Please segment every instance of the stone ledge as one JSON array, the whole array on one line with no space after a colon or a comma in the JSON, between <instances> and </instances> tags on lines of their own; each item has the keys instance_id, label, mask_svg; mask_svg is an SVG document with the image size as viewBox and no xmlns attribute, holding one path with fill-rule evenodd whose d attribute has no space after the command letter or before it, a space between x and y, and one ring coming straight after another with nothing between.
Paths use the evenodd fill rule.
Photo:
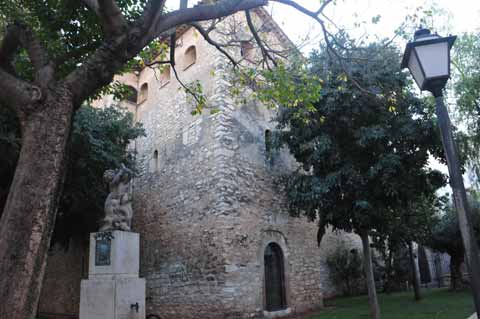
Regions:
<instances>
[{"instance_id":1,"label":"stone ledge","mask_svg":"<svg viewBox=\"0 0 480 319\"><path fill-rule=\"evenodd\" d=\"M263 313L266 318L275 318L284 317L289 315L292 313L291 308L285 308L287 309L276 311L264 311Z\"/></svg>"}]
</instances>

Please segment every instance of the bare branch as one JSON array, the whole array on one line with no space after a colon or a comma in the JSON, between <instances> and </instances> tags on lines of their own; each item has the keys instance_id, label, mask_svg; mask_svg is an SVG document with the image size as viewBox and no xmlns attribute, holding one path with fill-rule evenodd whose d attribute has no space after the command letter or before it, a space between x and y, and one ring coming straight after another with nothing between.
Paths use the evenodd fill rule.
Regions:
<instances>
[{"instance_id":1,"label":"bare branch","mask_svg":"<svg viewBox=\"0 0 480 319\"><path fill-rule=\"evenodd\" d=\"M175 65L172 62L171 66L174 72L175 77L178 82L179 82L186 92L187 93L191 95L196 101L199 104L201 104L201 100L200 99L195 92L194 92L185 84L181 80L178 75Z\"/></svg>"},{"instance_id":2,"label":"bare branch","mask_svg":"<svg viewBox=\"0 0 480 319\"><path fill-rule=\"evenodd\" d=\"M90 95L94 93L98 88L109 83L112 79L114 74L123 66L125 62L132 58L154 39L174 27L195 22L225 17L236 12L258 7L267 4L269 0L220 0L208 5L201 5L164 14L161 10L154 12L154 8L162 8L163 0L151 0L149 10L137 22L135 26L129 31L119 35L104 43L84 62L65 78L65 83L73 94L74 102L77 107ZM150 19L150 26L144 23Z\"/></svg>"},{"instance_id":3,"label":"bare branch","mask_svg":"<svg viewBox=\"0 0 480 319\"><path fill-rule=\"evenodd\" d=\"M323 4L321 6L316 12L317 17L321 12L322 14L327 5L333 1L334 0L325 0Z\"/></svg>"},{"instance_id":4,"label":"bare branch","mask_svg":"<svg viewBox=\"0 0 480 319\"><path fill-rule=\"evenodd\" d=\"M168 60L169 61L154 61L149 63L145 63L145 66L148 67L152 68L157 65L172 64L172 61Z\"/></svg>"},{"instance_id":5,"label":"bare branch","mask_svg":"<svg viewBox=\"0 0 480 319\"><path fill-rule=\"evenodd\" d=\"M326 0L322 5L319 10L315 12L311 11L300 5L294 1L290 0L271 0L273 1L287 5L292 7L308 16L312 18L319 23L322 29L324 36L329 43L330 40L326 38L331 38L338 44L334 38L328 31L325 25L325 23L319 16L321 13L323 16L323 11L328 4L332 2L332 0Z\"/></svg>"},{"instance_id":6,"label":"bare branch","mask_svg":"<svg viewBox=\"0 0 480 319\"><path fill-rule=\"evenodd\" d=\"M245 10L246 18L248 26L258 45L261 51L265 61L266 61L267 67L269 67L268 61L270 60L274 65L275 66L277 66L277 63L273 57L272 57L263 44L263 42L260 38L256 30L252 20L251 15L249 10Z\"/></svg>"},{"instance_id":7,"label":"bare branch","mask_svg":"<svg viewBox=\"0 0 480 319\"><path fill-rule=\"evenodd\" d=\"M361 86L361 84L354 78L346 67L344 63L344 59L333 46L332 41L338 46L343 49L347 49L335 39L335 38L327 29L323 20L319 17L320 13L324 17L323 11L325 8L332 0L327 0L321 5L320 9L315 12L309 10L295 2L291 0L270 0L290 6L294 8L312 18L320 24L326 45L328 55L333 54L340 63L342 69L345 73L354 86L364 93L371 95L375 95L375 93Z\"/></svg>"},{"instance_id":8,"label":"bare branch","mask_svg":"<svg viewBox=\"0 0 480 319\"><path fill-rule=\"evenodd\" d=\"M115 0L82 0L88 8L95 12L102 22L104 30L107 35L116 35L125 32L125 28L127 27L127 22Z\"/></svg>"},{"instance_id":9,"label":"bare branch","mask_svg":"<svg viewBox=\"0 0 480 319\"><path fill-rule=\"evenodd\" d=\"M142 43L147 43L167 30L173 27L186 24L223 17L240 11L251 9L268 4L268 0L220 0L213 4L205 5L201 5L191 8L176 10L169 13L157 16L153 20L149 29L142 41Z\"/></svg>"},{"instance_id":10,"label":"bare branch","mask_svg":"<svg viewBox=\"0 0 480 319\"><path fill-rule=\"evenodd\" d=\"M308 16L312 17L314 19L319 22L322 20L319 18L319 14L322 13L322 12L326 5L332 1L329 0L325 1L318 11L314 12L309 10L292 0L271 0L273 1L287 5L292 7Z\"/></svg>"},{"instance_id":11,"label":"bare branch","mask_svg":"<svg viewBox=\"0 0 480 319\"><path fill-rule=\"evenodd\" d=\"M224 18L219 18L217 19L211 20L211 24L210 25L206 31L207 33L208 31L208 33L212 31L216 28L217 24L224 20Z\"/></svg>"},{"instance_id":12,"label":"bare branch","mask_svg":"<svg viewBox=\"0 0 480 319\"><path fill-rule=\"evenodd\" d=\"M67 61L71 59L78 59L90 52L98 47L98 43L93 41L92 41L83 46L73 49L70 51L65 53L64 55L58 56L54 59L54 65L57 66L61 65Z\"/></svg>"},{"instance_id":13,"label":"bare branch","mask_svg":"<svg viewBox=\"0 0 480 319\"><path fill-rule=\"evenodd\" d=\"M142 16L138 21L140 26L141 26L142 30L148 30L152 24L154 20L158 20L163 13L165 5L166 0L150 0L145 7Z\"/></svg>"},{"instance_id":14,"label":"bare branch","mask_svg":"<svg viewBox=\"0 0 480 319\"><path fill-rule=\"evenodd\" d=\"M171 66L175 66L176 62L175 61L175 54L176 38L174 34L173 33L170 37L170 59L168 60L159 61L159 60L148 63L145 63L145 66L152 68L157 65L170 64Z\"/></svg>"},{"instance_id":15,"label":"bare branch","mask_svg":"<svg viewBox=\"0 0 480 319\"><path fill-rule=\"evenodd\" d=\"M209 35L209 31L206 30L202 28L200 24L196 23L191 23L192 26L196 28L196 29L208 43L212 45L229 59L235 68L238 64L238 62L227 52L223 49L221 44L213 40ZM207 29L210 30L210 29L211 28Z\"/></svg>"}]
</instances>

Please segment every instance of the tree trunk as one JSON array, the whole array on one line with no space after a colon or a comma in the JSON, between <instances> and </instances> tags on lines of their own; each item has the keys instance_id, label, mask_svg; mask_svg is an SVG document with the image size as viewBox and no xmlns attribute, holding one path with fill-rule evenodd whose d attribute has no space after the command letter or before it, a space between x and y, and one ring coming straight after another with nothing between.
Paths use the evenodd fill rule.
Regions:
<instances>
[{"instance_id":1,"label":"tree trunk","mask_svg":"<svg viewBox=\"0 0 480 319\"><path fill-rule=\"evenodd\" d=\"M22 132L22 147L14 177L0 223L0 317L11 319L33 319L36 315L37 306L44 274L50 241L55 221L56 209L63 181L66 143L68 139L74 110L70 92L62 87L58 87L48 91L43 102L34 106L36 110L21 120Z\"/></svg>"},{"instance_id":2,"label":"tree trunk","mask_svg":"<svg viewBox=\"0 0 480 319\"><path fill-rule=\"evenodd\" d=\"M419 282L415 260L413 251L413 247L412 242L408 242L409 255L410 263L412 275L412 280L414 291L414 298L416 301L420 301L421 299L420 287Z\"/></svg>"},{"instance_id":3,"label":"tree trunk","mask_svg":"<svg viewBox=\"0 0 480 319\"><path fill-rule=\"evenodd\" d=\"M462 254L453 254L452 256L451 254L450 268L451 280L450 285L450 289L453 291L461 290L464 286L463 277L462 273L460 269L461 265L464 261L464 255Z\"/></svg>"},{"instance_id":4,"label":"tree trunk","mask_svg":"<svg viewBox=\"0 0 480 319\"><path fill-rule=\"evenodd\" d=\"M380 310L376 290L374 277L373 273L373 269L371 253L368 234L365 232L361 234L362 245L363 247L364 263L365 267L364 268L366 277L366 281L368 292L370 312L370 319L380 319Z\"/></svg>"},{"instance_id":5,"label":"tree trunk","mask_svg":"<svg viewBox=\"0 0 480 319\"><path fill-rule=\"evenodd\" d=\"M392 258L393 260L393 249L389 246L389 251L387 257L386 255L385 268L385 275L384 292L389 295L392 291L394 279L393 281L393 273L392 269L393 265Z\"/></svg>"}]
</instances>

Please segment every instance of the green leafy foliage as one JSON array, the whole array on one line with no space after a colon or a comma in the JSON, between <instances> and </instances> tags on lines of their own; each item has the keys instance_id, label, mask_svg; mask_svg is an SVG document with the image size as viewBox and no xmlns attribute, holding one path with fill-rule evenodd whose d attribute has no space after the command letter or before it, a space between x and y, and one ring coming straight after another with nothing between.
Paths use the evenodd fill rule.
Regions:
<instances>
[{"instance_id":1,"label":"green leafy foliage","mask_svg":"<svg viewBox=\"0 0 480 319\"><path fill-rule=\"evenodd\" d=\"M480 52L480 33L466 33L459 35L454 47L452 63L454 67L453 70L453 82L452 87L456 103L455 111L459 121L466 126L467 132L460 144L460 148L466 157L469 165L473 173L471 177L479 186L480 180L480 163L479 161L480 137L480 62L479 58Z\"/></svg>"},{"instance_id":2,"label":"green leafy foliage","mask_svg":"<svg viewBox=\"0 0 480 319\"><path fill-rule=\"evenodd\" d=\"M293 59L291 64L287 65L280 63L274 70L264 69L261 74L264 81L259 82L258 98L262 102L267 105L272 102L278 105L296 107L300 105L305 109L309 111L315 111L314 102L320 98L321 86L323 81L315 74L310 73L305 64L299 59Z\"/></svg>"},{"instance_id":3,"label":"green leafy foliage","mask_svg":"<svg viewBox=\"0 0 480 319\"><path fill-rule=\"evenodd\" d=\"M0 1L0 26L6 26L16 22L20 22L29 26L45 47L48 54L56 64L57 77L62 78L76 68L79 64L84 63L93 52L100 47L104 38L101 22L95 13L87 8L82 1L70 0L65 1L53 0L12 0L10 1ZM131 22L139 17L147 0L120 0L116 1L127 21ZM32 67L26 52L22 50L15 60L15 69L19 77L29 80L33 79ZM123 72L139 66L141 59L137 58L128 63ZM154 40L145 50L144 56L149 56L149 52L158 45ZM5 29L1 28L0 37Z\"/></svg>"},{"instance_id":4,"label":"green leafy foliage","mask_svg":"<svg viewBox=\"0 0 480 319\"><path fill-rule=\"evenodd\" d=\"M54 233L54 241L61 242L66 244L71 236L83 235L96 229L98 220L103 216L103 206L108 190L102 179L104 170L119 167L121 163L133 168L134 162L134 155L133 150L129 150L129 144L136 138L143 135L144 131L140 124L134 124L133 115L121 109L112 107L101 109L84 106L79 109L75 116L68 151L68 161L63 194L60 200L56 226ZM9 127L3 125L0 134L0 149L4 151L1 160L1 190L5 195L0 198L0 212L3 211L7 193L13 176L20 146L20 131L11 111L0 107L0 123L8 123Z\"/></svg>"},{"instance_id":5,"label":"green leafy foliage","mask_svg":"<svg viewBox=\"0 0 480 319\"><path fill-rule=\"evenodd\" d=\"M406 247L402 247L391 252L391 256L389 256L390 260L388 260L388 263L383 260L385 266L384 267L382 276L384 279L384 292L400 291L405 289L406 282L411 282L412 278L412 274L408 250Z\"/></svg>"},{"instance_id":6,"label":"green leafy foliage","mask_svg":"<svg viewBox=\"0 0 480 319\"><path fill-rule=\"evenodd\" d=\"M440 215L437 221L431 225L431 237L426 240L425 242L428 246L440 252L443 252L449 254L451 258L451 289L457 289L462 287L462 277L460 271L460 267L464 260L465 251L458 222L458 217L452 203L450 201L446 206L442 215ZM480 202L478 199L478 194L472 191L469 195L469 202L473 220L473 227L477 240L480 244Z\"/></svg>"},{"instance_id":7,"label":"green leafy foliage","mask_svg":"<svg viewBox=\"0 0 480 319\"><path fill-rule=\"evenodd\" d=\"M344 244L340 244L329 256L328 254L326 261L330 271L330 275L334 283L342 285L344 295L348 296L360 293L358 289L361 285L360 283L363 276L363 265L361 256L357 249L348 249Z\"/></svg>"},{"instance_id":8,"label":"green leafy foliage","mask_svg":"<svg viewBox=\"0 0 480 319\"><path fill-rule=\"evenodd\" d=\"M207 105L207 98L204 93L202 84L199 80L195 80L190 83L186 84L184 88L187 93L187 100L190 104L194 105L194 109L191 111L191 115L197 115L201 114L203 110ZM178 88L181 89L183 88Z\"/></svg>"},{"instance_id":9,"label":"green leafy foliage","mask_svg":"<svg viewBox=\"0 0 480 319\"><path fill-rule=\"evenodd\" d=\"M468 318L474 311L471 294L469 291L465 291L454 293L450 292L445 289L430 289L424 291L425 298L420 302L414 301L411 297L411 292L404 292L392 294L379 294L379 300L382 310L382 318L387 319L402 319L406 318L413 319L441 319ZM353 319L368 318L369 315L368 302L366 295L346 298L336 298L332 300L326 300L326 308L316 315L310 316L307 319Z\"/></svg>"},{"instance_id":10,"label":"green leafy foliage","mask_svg":"<svg viewBox=\"0 0 480 319\"><path fill-rule=\"evenodd\" d=\"M426 168L430 154L441 159L443 154L434 116L427 105L409 91L409 82L399 66L400 55L395 48L379 43L346 51L341 60L322 51L314 53L310 59L311 66L310 71L325 80L318 101L310 105L283 108L278 116L280 144L288 146L291 152L303 167L287 179L287 189L292 214L296 216L304 214L312 220L319 219L321 229L330 224L333 228L360 233L373 230L378 234L388 234L392 229L388 226L404 212L398 208L404 208L406 202L414 192L431 194L431 189L421 185L431 183L427 180L432 173Z\"/></svg>"},{"instance_id":11,"label":"green leafy foliage","mask_svg":"<svg viewBox=\"0 0 480 319\"><path fill-rule=\"evenodd\" d=\"M134 167L134 155L133 150L128 150L129 144L136 138L143 135L144 131L140 124L134 124L132 114L113 107L102 109L97 109L90 107L82 107L75 116L69 151L69 164L62 197L60 203L54 240L64 241L73 235L80 235L96 230L99 218L103 217L103 207L107 192L107 188L102 179L104 171L111 168L118 168L122 162L129 167Z\"/></svg>"},{"instance_id":12,"label":"green leafy foliage","mask_svg":"<svg viewBox=\"0 0 480 319\"><path fill-rule=\"evenodd\" d=\"M407 196L404 200L404 205L399 205L394 208L393 213L395 217L390 220L383 234L377 233L374 238L374 246L381 256L382 260L380 272L383 279L385 292L397 291L404 288L405 281L412 282L412 272L409 257L408 248L413 242L422 243L427 243L431 237L431 226L437 222L438 213L444 209L444 205L445 197L436 197L435 192L439 187L444 186L446 181L444 176L440 173L436 171L427 171L427 175L411 176L406 176L406 178L412 180L412 176L417 180L417 184L413 183L411 188L403 192Z\"/></svg>"},{"instance_id":13,"label":"green leafy foliage","mask_svg":"<svg viewBox=\"0 0 480 319\"><path fill-rule=\"evenodd\" d=\"M282 60L277 61L277 65L274 69L262 68L238 68L234 70L234 78L232 82L231 93L235 96L240 99L240 103L247 103L249 98L262 102L266 107L273 108L280 106L296 107L302 105L302 108L296 109L300 112L304 110L312 112L316 111L313 105L320 97L323 80L318 75L311 72L305 60L297 55L292 55L287 65ZM254 90L246 90L246 88L252 89Z\"/></svg>"}]
</instances>

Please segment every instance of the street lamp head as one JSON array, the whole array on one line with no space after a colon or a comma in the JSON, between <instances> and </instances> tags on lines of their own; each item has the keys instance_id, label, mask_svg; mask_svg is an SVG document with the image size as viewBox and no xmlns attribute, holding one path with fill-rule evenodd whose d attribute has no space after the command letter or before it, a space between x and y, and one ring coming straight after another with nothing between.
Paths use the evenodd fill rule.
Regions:
<instances>
[{"instance_id":1,"label":"street lamp head","mask_svg":"<svg viewBox=\"0 0 480 319\"><path fill-rule=\"evenodd\" d=\"M415 32L413 43L409 42L406 47L401 66L403 68L408 68L420 89L430 91L436 96L441 95L441 92L450 76L450 50L457 36L441 37L437 34L433 34L427 29L421 29Z\"/></svg>"}]
</instances>

